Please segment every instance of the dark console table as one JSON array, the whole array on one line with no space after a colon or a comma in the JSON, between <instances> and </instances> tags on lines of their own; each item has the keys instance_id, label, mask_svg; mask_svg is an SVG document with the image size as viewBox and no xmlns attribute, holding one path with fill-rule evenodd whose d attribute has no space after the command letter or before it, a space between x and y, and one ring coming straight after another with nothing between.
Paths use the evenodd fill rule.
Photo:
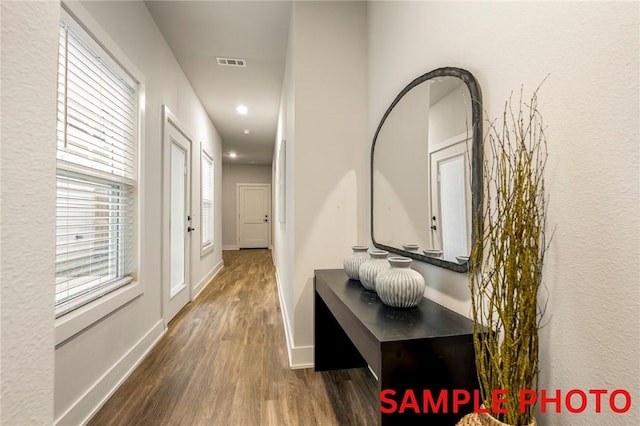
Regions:
<instances>
[{"instance_id":1,"label":"dark console table","mask_svg":"<svg viewBox=\"0 0 640 426\"><path fill-rule=\"evenodd\" d=\"M315 296L315 371L322 371L370 366L378 379L378 392L389 388L397 392L392 398L400 406L407 389L414 391L421 413L416 415L413 410L407 410L403 413L380 413L380 424L385 425L454 425L465 414L473 410L473 403L462 405L459 413L452 413L453 403L453 390L467 390L472 396L477 384L472 335L473 325L472 321L428 299L423 299L416 308L402 310L388 307L382 303L375 293L365 290L358 281L350 280L343 270L316 270L314 280ZM448 408L437 413L423 414L423 392L427 388L436 400L442 389L447 389Z\"/></svg>"}]
</instances>

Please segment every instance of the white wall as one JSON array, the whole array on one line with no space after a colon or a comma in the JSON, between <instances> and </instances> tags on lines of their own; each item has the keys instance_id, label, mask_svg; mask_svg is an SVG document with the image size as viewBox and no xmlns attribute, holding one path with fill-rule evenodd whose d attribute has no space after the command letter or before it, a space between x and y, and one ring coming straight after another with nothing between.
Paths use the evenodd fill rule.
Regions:
<instances>
[{"instance_id":1,"label":"white wall","mask_svg":"<svg viewBox=\"0 0 640 426\"><path fill-rule=\"evenodd\" d=\"M376 201L375 220L375 237L377 242L393 247L401 248L407 244L416 244L423 248L431 248L429 227L431 223L429 212L429 193L425 188L425 183L430 181L428 164L429 160L429 149L430 85L425 83L417 86L404 95L400 102L394 107L377 136L375 154L374 196Z\"/></svg>"},{"instance_id":2,"label":"white wall","mask_svg":"<svg viewBox=\"0 0 640 426\"><path fill-rule=\"evenodd\" d=\"M237 184L242 183L252 183L271 184L272 180L272 168L271 166L224 163L222 166L222 222L223 226L222 237L222 242L224 249L238 249L237 230L238 217L237 206ZM271 219L272 227L274 221L273 206L273 201Z\"/></svg>"},{"instance_id":3,"label":"white wall","mask_svg":"<svg viewBox=\"0 0 640 426\"><path fill-rule=\"evenodd\" d=\"M470 132L471 122L472 122L471 111L472 111L469 90L463 82L459 79L460 83L458 87L432 105L429 114L429 142L432 146L457 136L464 133Z\"/></svg>"},{"instance_id":4,"label":"white wall","mask_svg":"<svg viewBox=\"0 0 640 426\"><path fill-rule=\"evenodd\" d=\"M3 2L1 6L1 71L2 81L1 174L0 317L0 424L7 425L51 424L53 420L54 342L53 320L55 239L55 172L56 106L56 77L59 13L59 6L53 2Z\"/></svg>"},{"instance_id":5,"label":"white wall","mask_svg":"<svg viewBox=\"0 0 640 426\"><path fill-rule=\"evenodd\" d=\"M278 136L287 135L287 224L278 227L274 246L281 298L285 303L284 309L291 363L296 367L312 365L313 357L313 270L320 268L341 268L343 257L351 253L350 246L367 239L368 233L360 221L367 209L365 203L368 186L367 89L366 2L299 2L294 4L287 68Z\"/></svg>"},{"instance_id":6,"label":"white wall","mask_svg":"<svg viewBox=\"0 0 640 426\"><path fill-rule=\"evenodd\" d=\"M222 264L220 138L142 2L86 2L85 8L145 77L146 105L142 151L142 183L140 244L141 266L138 274L145 294L54 348L53 292L54 264L55 193L44 189L55 187L55 145L48 142L55 140L57 47L60 6L58 2L2 2L2 300L2 344L1 355L2 391L1 424L79 424L93 412L163 332L164 324L161 316L160 265L161 153L162 104L168 105L193 139L193 199L199 200L200 149L204 147L216 160L216 195L215 250L200 258L199 236L192 240L192 281L203 285ZM197 225L200 219L198 203L194 203L194 220Z\"/></svg>"},{"instance_id":7,"label":"white wall","mask_svg":"<svg viewBox=\"0 0 640 426\"><path fill-rule=\"evenodd\" d=\"M511 91L517 92L524 83L527 95L550 73L540 92L539 106L548 127L549 157L546 179L550 199L548 228L557 227L546 261L544 277L549 294L548 323L541 332L541 389L628 389L635 399L628 415L615 415L605 408L602 414L594 414L593 402L582 415L568 413L537 415L540 425L634 424L639 414L640 354L639 316L640 294L639 149L639 4L635 2L469 2L370 2L369 7L369 60L370 132L371 136L389 103L409 81L427 71L444 66L458 66L474 73L483 92L484 108L490 117L498 117ZM427 296L463 314L470 315L466 276L425 265L419 267L428 282Z\"/></svg>"}]
</instances>

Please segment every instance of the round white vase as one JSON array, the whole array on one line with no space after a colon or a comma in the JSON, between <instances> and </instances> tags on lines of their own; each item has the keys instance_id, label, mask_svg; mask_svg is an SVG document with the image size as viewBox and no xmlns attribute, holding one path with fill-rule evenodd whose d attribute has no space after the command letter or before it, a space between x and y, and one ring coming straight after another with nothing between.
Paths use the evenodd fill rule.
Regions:
<instances>
[{"instance_id":1,"label":"round white vase","mask_svg":"<svg viewBox=\"0 0 640 426\"><path fill-rule=\"evenodd\" d=\"M369 260L370 258L367 252L369 247L357 245L352 247L353 253L347 256L344 260L344 269L347 275L350 279L359 280L359 268L361 264Z\"/></svg>"},{"instance_id":2,"label":"round white vase","mask_svg":"<svg viewBox=\"0 0 640 426\"><path fill-rule=\"evenodd\" d=\"M375 280L378 274L383 271L390 268L390 264L387 259L388 252L383 250L372 250L369 252L371 259L361 264L359 268L359 273L360 281L364 288L370 291L375 291Z\"/></svg>"},{"instance_id":3,"label":"round white vase","mask_svg":"<svg viewBox=\"0 0 640 426\"><path fill-rule=\"evenodd\" d=\"M388 258L390 268L379 273L376 278L375 283L376 292L384 304L396 308L408 308L415 307L423 297L425 288L425 282L423 276L409 267L412 261L410 258L395 256Z\"/></svg>"}]
</instances>

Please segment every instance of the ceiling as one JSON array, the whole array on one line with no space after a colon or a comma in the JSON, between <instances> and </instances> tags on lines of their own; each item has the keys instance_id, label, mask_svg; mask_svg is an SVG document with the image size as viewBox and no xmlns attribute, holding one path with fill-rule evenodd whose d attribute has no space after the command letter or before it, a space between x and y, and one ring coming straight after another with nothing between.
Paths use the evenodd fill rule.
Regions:
<instances>
[{"instance_id":1,"label":"ceiling","mask_svg":"<svg viewBox=\"0 0 640 426\"><path fill-rule=\"evenodd\" d=\"M213 1L145 1L147 7L174 54L222 139L223 162L263 165L271 164L276 133L287 47L291 8L291 1L267 1L217 0ZM246 67L221 66L217 64L216 57L246 59ZM245 105L250 109L246 115L236 113L236 105ZM230 158L230 152L236 152L237 158ZM244 129L251 130L250 134L243 134Z\"/></svg>"}]
</instances>

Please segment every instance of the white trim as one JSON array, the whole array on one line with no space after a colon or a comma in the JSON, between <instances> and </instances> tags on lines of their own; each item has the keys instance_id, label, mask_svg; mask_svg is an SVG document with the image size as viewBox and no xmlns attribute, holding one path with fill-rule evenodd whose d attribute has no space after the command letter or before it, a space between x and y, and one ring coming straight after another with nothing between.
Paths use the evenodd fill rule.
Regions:
<instances>
[{"instance_id":1,"label":"white trim","mask_svg":"<svg viewBox=\"0 0 640 426\"><path fill-rule=\"evenodd\" d=\"M288 313L282 292L282 287L280 277L276 268L275 273L282 318L285 334L287 349L289 364L290 369L297 369L314 368L314 345L302 346L294 346L292 338L292 333Z\"/></svg>"},{"instance_id":2,"label":"white trim","mask_svg":"<svg viewBox=\"0 0 640 426\"><path fill-rule=\"evenodd\" d=\"M438 142L430 142L428 152L431 154L456 144L469 140L472 136L466 132L464 132L445 140Z\"/></svg>"},{"instance_id":3,"label":"white trim","mask_svg":"<svg viewBox=\"0 0 640 426\"><path fill-rule=\"evenodd\" d=\"M161 149L162 153L161 158L162 169L161 210L161 257L162 261L161 274L161 308L162 318L169 323L168 303L165 303L166 292L170 291L168 301L177 293L170 290L170 257L170 224L169 217L171 208L169 195L171 174L170 167L170 153L171 142L169 136L168 125L172 126L189 141L189 153L186 157L188 164L188 172L186 177L188 184L188 210L187 214L193 216L193 199L192 170L193 140L167 105L162 105L162 122ZM185 266L186 270L185 277L188 281L186 285L188 289L188 301L192 301L194 297L194 290L192 284L192 239L193 234L189 233L189 240L185 250Z\"/></svg>"},{"instance_id":4,"label":"white trim","mask_svg":"<svg viewBox=\"0 0 640 426\"><path fill-rule=\"evenodd\" d=\"M201 258L204 257L210 253L214 251L215 247L214 248L214 243L210 243L208 244L200 247L200 256ZM199 225L202 227L202 224Z\"/></svg>"},{"instance_id":5,"label":"white trim","mask_svg":"<svg viewBox=\"0 0 640 426\"><path fill-rule=\"evenodd\" d=\"M223 245L222 249L224 250L222 251L234 250L238 250L240 249L238 245Z\"/></svg>"},{"instance_id":6,"label":"white trim","mask_svg":"<svg viewBox=\"0 0 640 426\"><path fill-rule=\"evenodd\" d=\"M290 368L294 370L297 369L301 369L314 368L314 345L309 345L307 346L295 346L290 348Z\"/></svg>"},{"instance_id":7,"label":"white trim","mask_svg":"<svg viewBox=\"0 0 640 426\"><path fill-rule=\"evenodd\" d=\"M163 320L158 320L139 341L116 362L81 396L55 420L54 425L68 424L85 425L107 401L136 368L164 334L166 330Z\"/></svg>"},{"instance_id":8,"label":"white trim","mask_svg":"<svg viewBox=\"0 0 640 426\"><path fill-rule=\"evenodd\" d=\"M179 293L186 288L187 288L186 284L183 283L183 284L176 288L171 288L170 291L170 300L172 299Z\"/></svg>"},{"instance_id":9,"label":"white trim","mask_svg":"<svg viewBox=\"0 0 640 426\"><path fill-rule=\"evenodd\" d=\"M75 310L71 311L56 319L54 323L55 331L55 344L56 346L72 337L93 324L134 299L143 294L143 285L138 282L134 282L118 289L103 296L98 299Z\"/></svg>"},{"instance_id":10,"label":"white trim","mask_svg":"<svg viewBox=\"0 0 640 426\"><path fill-rule=\"evenodd\" d=\"M101 287L95 288L85 294L79 296L69 301L64 302L55 308L55 318L57 319L85 305L87 305L108 294L133 282L132 277L128 276L111 282ZM82 287L82 281L88 277L85 276L69 280L68 282L73 283L77 280ZM84 286L88 286L88 284L84 284Z\"/></svg>"},{"instance_id":11,"label":"white trim","mask_svg":"<svg viewBox=\"0 0 640 426\"><path fill-rule=\"evenodd\" d=\"M131 78L135 80L138 84L144 85L144 76L129 58L113 40L109 34L104 30L87 10L78 1L67 1L63 0L61 3L62 9L71 16L82 29L92 37L92 42L100 46L111 58L114 61L128 73Z\"/></svg>"},{"instance_id":12,"label":"white trim","mask_svg":"<svg viewBox=\"0 0 640 426\"><path fill-rule=\"evenodd\" d=\"M220 260L216 266L194 287L194 296L193 300L195 300L200 294L210 283L213 279L224 266L223 260Z\"/></svg>"},{"instance_id":13,"label":"white trim","mask_svg":"<svg viewBox=\"0 0 640 426\"><path fill-rule=\"evenodd\" d=\"M163 119L163 125L168 122L172 124L186 139L188 139L193 147L193 140L190 136L184 129L184 127L179 120L175 114L171 111L169 107L165 104L166 105L162 105Z\"/></svg>"},{"instance_id":14,"label":"white trim","mask_svg":"<svg viewBox=\"0 0 640 426\"><path fill-rule=\"evenodd\" d=\"M375 379L377 381L379 381L379 379L378 377L370 365L367 364L367 367L369 371Z\"/></svg>"},{"instance_id":15,"label":"white trim","mask_svg":"<svg viewBox=\"0 0 640 426\"><path fill-rule=\"evenodd\" d=\"M199 234L200 238L200 258L214 251L215 245L215 194L216 196L215 185L216 181L215 176L215 161L214 156L205 149L204 144L200 143L200 177L199 181L200 187L199 213L200 221L200 230ZM203 187L202 182L204 157L206 156L211 163L212 173L212 195L211 199L212 221L211 225L212 227L212 232L211 241L206 244L202 244L202 230L204 229L202 213L203 203Z\"/></svg>"}]
</instances>

